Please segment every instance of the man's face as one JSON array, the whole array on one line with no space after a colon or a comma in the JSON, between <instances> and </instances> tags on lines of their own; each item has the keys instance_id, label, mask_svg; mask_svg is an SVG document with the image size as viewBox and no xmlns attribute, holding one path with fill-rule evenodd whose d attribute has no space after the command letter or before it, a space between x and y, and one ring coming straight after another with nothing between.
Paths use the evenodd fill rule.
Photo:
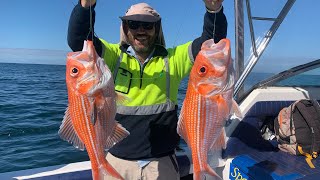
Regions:
<instances>
[{"instance_id":1,"label":"man's face","mask_svg":"<svg viewBox=\"0 0 320 180\"><path fill-rule=\"evenodd\" d=\"M128 21L125 23L125 27L127 31L127 39L130 45L132 46L136 53L149 53L153 50L155 43L156 38L155 27L155 23L151 23L134 21Z\"/></svg>"}]
</instances>

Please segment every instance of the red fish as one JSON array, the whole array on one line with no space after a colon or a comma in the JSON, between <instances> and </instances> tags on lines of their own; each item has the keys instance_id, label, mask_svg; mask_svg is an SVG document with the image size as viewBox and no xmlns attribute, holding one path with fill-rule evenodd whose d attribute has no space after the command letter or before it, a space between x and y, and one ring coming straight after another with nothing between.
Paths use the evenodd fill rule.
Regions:
<instances>
[{"instance_id":1,"label":"red fish","mask_svg":"<svg viewBox=\"0 0 320 180\"><path fill-rule=\"evenodd\" d=\"M66 81L68 93L68 106L61 126L59 132L61 138L73 144L78 149L83 150L86 148L88 154L91 162L92 172L92 176L94 180L101 179L104 175L109 174L119 179L123 179L115 169L109 164L105 158L105 149L108 149L118 142L129 135L128 131L115 121L116 107L116 101L117 95L114 89L114 84L111 72L105 64L103 59L98 56L92 41L85 41L84 46L82 51L69 53L67 57L66 74Z\"/></svg>"},{"instance_id":2,"label":"red fish","mask_svg":"<svg viewBox=\"0 0 320 180\"><path fill-rule=\"evenodd\" d=\"M220 150L225 147L225 137L224 126L232 112L232 107L238 110L238 106L233 99L234 75L233 63L231 58L230 43L229 39L222 39L216 45L212 39L204 42L198 55L197 56L189 77L188 87L179 118L177 131L186 142L191 150L192 156L194 179L195 180L203 179L205 172L213 176L221 178L208 164L208 152L216 150Z\"/></svg>"}]
</instances>

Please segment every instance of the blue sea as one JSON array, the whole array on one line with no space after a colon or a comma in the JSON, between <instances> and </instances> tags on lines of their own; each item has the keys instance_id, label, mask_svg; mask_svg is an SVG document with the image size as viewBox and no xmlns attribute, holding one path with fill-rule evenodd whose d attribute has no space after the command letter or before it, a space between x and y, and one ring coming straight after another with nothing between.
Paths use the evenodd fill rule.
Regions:
<instances>
[{"instance_id":1,"label":"blue sea","mask_svg":"<svg viewBox=\"0 0 320 180\"><path fill-rule=\"evenodd\" d=\"M0 173L49 166L89 160L87 153L76 149L70 144L60 139L58 132L67 104L67 93L65 81L65 66L61 65L14 64L12 63L0 63L0 115L1 119L0 134ZM180 108L186 91L187 79L181 82L179 93L179 108ZM267 76L267 74L260 74L252 79L252 83Z\"/></svg>"}]
</instances>

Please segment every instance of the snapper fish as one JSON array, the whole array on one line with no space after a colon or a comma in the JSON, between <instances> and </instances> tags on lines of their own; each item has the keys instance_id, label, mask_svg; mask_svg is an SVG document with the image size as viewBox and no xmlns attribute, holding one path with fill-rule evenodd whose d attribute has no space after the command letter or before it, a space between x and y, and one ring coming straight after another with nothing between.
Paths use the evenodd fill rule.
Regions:
<instances>
[{"instance_id":1,"label":"snapper fish","mask_svg":"<svg viewBox=\"0 0 320 180\"><path fill-rule=\"evenodd\" d=\"M68 107L66 110L62 123L58 132L61 138L73 144L73 146L81 150L86 149L91 162L92 172L92 176L94 180L102 179L104 175L108 174L119 179L123 179L115 169L109 164L105 158L105 149L109 149L116 143L120 141L129 135L128 131L118 123L115 121L116 109L116 99L126 98L115 93L113 80L111 71L109 69L105 64L103 59L99 57L95 49L92 41L85 41L84 43L83 50L78 52L72 52L67 55L66 72L66 82L68 93Z\"/></svg>"},{"instance_id":2,"label":"snapper fish","mask_svg":"<svg viewBox=\"0 0 320 180\"><path fill-rule=\"evenodd\" d=\"M231 58L230 41L227 39L222 39L216 45L212 39L211 39L204 42L191 70L186 94L180 114L177 129L178 134L184 139L191 150L192 156L194 180L204 179L205 172L215 177L222 178L208 165L208 154L216 150L220 150L226 146L225 139L224 125L231 115L235 112L239 115L240 110L237 104L233 99L234 79L234 72L233 63Z\"/></svg>"}]
</instances>

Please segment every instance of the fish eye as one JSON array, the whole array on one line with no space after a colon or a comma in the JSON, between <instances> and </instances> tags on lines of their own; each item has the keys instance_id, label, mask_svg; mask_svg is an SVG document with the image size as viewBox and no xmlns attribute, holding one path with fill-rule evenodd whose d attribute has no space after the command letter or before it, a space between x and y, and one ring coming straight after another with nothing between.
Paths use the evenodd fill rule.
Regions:
<instances>
[{"instance_id":1,"label":"fish eye","mask_svg":"<svg viewBox=\"0 0 320 180\"><path fill-rule=\"evenodd\" d=\"M73 68L72 71L72 73L78 73L78 69L77 68Z\"/></svg>"},{"instance_id":2,"label":"fish eye","mask_svg":"<svg viewBox=\"0 0 320 180\"><path fill-rule=\"evenodd\" d=\"M207 67L205 66L201 66L199 69L198 73L200 74L198 75L205 75L207 71Z\"/></svg>"},{"instance_id":3,"label":"fish eye","mask_svg":"<svg viewBox=\"0 0 320 180\"><path fill-rule=\"evenodd\" d=\"M79 71L78 68L74 67L71 69L71 76L73 76L73 77L77 75Z\"/></svg>"}]
</instances>

